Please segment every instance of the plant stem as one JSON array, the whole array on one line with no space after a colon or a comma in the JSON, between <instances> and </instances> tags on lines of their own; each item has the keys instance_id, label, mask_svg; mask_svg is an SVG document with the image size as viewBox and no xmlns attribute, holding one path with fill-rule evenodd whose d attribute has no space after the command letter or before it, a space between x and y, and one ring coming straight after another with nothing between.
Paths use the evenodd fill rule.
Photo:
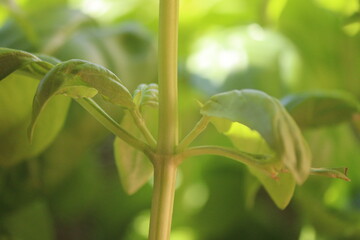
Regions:
<instances>
[{"instance_id":1,"label":"plant stem","mask_svg":"<svg viewBox=\"0 0 360 240\"><path fill-rule=\"evenodd\" d=\"M114 120L99 106L98 106L96 102L89 98L80 98L75 100L84 108L96 119L106 128L133 147L143 152L147 155L152 154L152 150L147 144L136 138L126 131Z\"/></svg>"},{"instance_id":2,"label":"plant stem","mask_svg":"<svg viewBox=\"0 0 360 240\"><path fill-rule=\"evenodd\" d=\"M189 133L188 135L184 137L184 138L180 143L177 148L177 152L181 152L196 139L196 137L200 135L206 128L209 122L209 120L210 118L206 116L203 116L195 126Z\"/></svg>"},{"instance_id":3,"label":"plant stem","mask_svg":"<svg viewBox=\"0 0 360 240\"><path fill-rule=\"evenodd\" d=\"M159 159L155 160L154 169L154 185L152 202L150 223L149 240L169 240L170 238L171 227L173 207L174 198L175 192L176 172L177 166L174 159L160 156Z\"/></svg>"},{"instance_id":4,"label":"plant stem","mask_svg":"<svg viewBox=\"0 0 360 240\"><path fill-rule=\"evenodd\" d=\"M270 156L262 155L255 155L238 151L228 148L216 146L198 146L200 147L196 147L190 148L181 153L180 152L181 158L179 159L184 159L195 156L204 155L216 155L225 157L233 159L250 166L258 167L263 168L261 167L266 167L267 164L270 164L274 162Z\"/></svg>"},{"instance_id":5,"label":"plant stem","mask_svg":"<svg viewBox=\"0 0 360 240\"><path fill-rule=\"evenodd\" d=\"M346 168L335 168L331 169L327 168L311 168L310 170L310 174L313 175L326 176L326 177L342 179L346 181L351 181L350 178L347 177L347 173L348 169Z\"/></svg>"},{"instance_id":6,"label":"plant stem","mask_svg":"<svg viewBox=\"0 0 360 240\"><path fill-rule=\"evenodd\" d=\"M159 66L158 70L159 76L159 125L157 153L153 158L154 170L154 185L149 234L149 240L170 240L172 214L175 191L176 174L177 164L176 166L175 148L178 143L178 99L177 76L178 27L178 22L179 0L160 0L159 27Z\"/></svg>"},{"instance_id":7,"label":"plant stem","mask_svg":"<svg viewBox=\"0 0 360 240\"><path fill-rule=\"evenodd\" d=\"M159 129L158 152L165 154L173 154L178 141L178 115L177 108L178 110L177 81L177 61L178 39L178 14L179 4L178 0L160 0L159 32L159 102Z\"/></svg>"},{"instance_id":8,"label":"plant stem","mask_svg":"<svg viewBox=\"0 0 360 240\"><path fill-rule=\"evenodd\" d=\"M155 148L157 143L156 141L149 130L146 125L143 117L141 113L136 109L134 110L129 110L131 115L135 122L137 126L145 138L152 148Z\"/></svg>"}]
</instances>

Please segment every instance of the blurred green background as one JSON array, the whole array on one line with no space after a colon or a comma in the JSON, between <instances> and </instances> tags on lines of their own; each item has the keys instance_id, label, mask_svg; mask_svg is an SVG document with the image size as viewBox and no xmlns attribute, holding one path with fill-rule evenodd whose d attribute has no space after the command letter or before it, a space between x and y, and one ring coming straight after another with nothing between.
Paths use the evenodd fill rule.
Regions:
<instances>
[{"instance_id":1,"label":"blurred green background","mask_svg":"<svg viewBox=\"0 0 360 240\"><path fill-rule=\"evenodd\" d=\"M179 49L179 89L181 137L187 133L200 117L198 101L202 102L215 93L232 89L255 88L281 99L289 94L307 91L342 90L360 98L360 0L180 0ZM0 240L73 240L78 239L101 240L146 240L151 200L151 182L130 197L122 189L114 161L112 145L114 137L74 102L70 104L68 115L56 120L61 123L66 118L62 129L57 136L50 136L48 142L34 149L26 140L26 131L37 81L5 81L0 84ZM313 151L313 167L349 167L350 182L312 175L304 185L297 187L294 199L284 211L278 210L265 191L258 188L257 182L248 172L246 167L234 161L217 157L204 157L186 160L180 168L174 210L172 240L298 239L307 240L360 239L360 159L360 118L359 113L350 121L324 128L309 129L304 133ZM102 65L115 72L131 91L140 83L157 81L157 52L158 0L0 0L0 46L53 56L63 61L74 58L88 60ZM210 127L194 144L210 141L230 146L230 142ZM122 111L108 106L118 118L122 117Z\"/></svg>"}]
</instances>

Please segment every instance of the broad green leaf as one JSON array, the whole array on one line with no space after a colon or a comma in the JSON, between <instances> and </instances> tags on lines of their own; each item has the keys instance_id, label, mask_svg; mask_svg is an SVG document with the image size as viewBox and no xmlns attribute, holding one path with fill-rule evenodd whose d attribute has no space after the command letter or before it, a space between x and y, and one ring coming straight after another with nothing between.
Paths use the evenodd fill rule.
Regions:
<instances>
[{"instance_id":1,"label":"broad green leaf","mask_svg":"<svg viewBox=\"0 0 360 240\"><path fill-rule=\"evenodd\" d=\"M35 134L33 144L30 144L26 136L26 128L31 116L31 102L38 82L36 79L44 75L52 68L52 64L48 63L29 53L12 49L0 48L0 80L4 80L0 82L0 110L2 114L0 117L0 137L4 140L0 142L0 165L12 165L26 158L33 157L45 149L55 137L62 126L65 119L69 103L67 99L55 99L50 103L51 107L49 110L45 111L43 115L39 120L42 125Z\"/></svg>"},{"instance_id":2,"label":"broad green leaf","mask_svg":"<svg viewBox=\"0 0 360 240\"><path fill-rule=\"evenodd\" d=\"M134 106L131 95L118 78L111 72L105 68L89 62L81 60L70 60L57 65L48 73L47 73L40 83L34 98L33 107L33 117L29 129L30 137L38 117L51 97L55 95L61 94L75 98L81 98L85 97L89 98L93 97L99 93L103 98L112 103L127 108L133 108Z\"/></svg>"},{"instance_id":3,"label":"broad green leaf","mask_svg":"<svg viewBox=\"0 0 360 240\"><path fill-rule=\"evenodd\" d=\"M60 130L65 120L70 100L64 97L59 97L55 98L49 102L49 106L38 119L39 127L34 133L33 140L31 144L28 139L26 130L31 119L32 100L38 84L38 80L17 72L10 75L0 82L0 165L5 166L13 165L28 158L34 157L45 149L54 139Z\"/></svg>"},{"instance_id":4,"label":"broad green leaf","mask_svg":"<svg viewBox=\"0 0 360 240\"><path fill-rule=\"evenodd\" d=\"M0 48L0 80L5 78L12 73L20 69L32 74L39 75L41 76L46 74L52 67L52 65L29 53L23 51L5 48Z\"/></svg>"},{"instance_id":5,"label":"broad green leaf","mask_svg":"<svg viewBox=\"0 0 360 240\"><path fill-rule=\"evenodd\" d=\"M150 178L152 176L153 170L151 163L143 153L135 149L119 138L117 137L114 143L114 151L116 162L117 167L122 185L126 193L130 195L136 193Z\"/></svg>"},{"instance_id":6,"label":"broad green leaf","mask_svg":"<svg viewBox=\"0 0 360 240\"><path fill-rule=\"evenodd\" d=\"M121 182L124 189L128 194L133 194L147 182L151 177L153 172L153 168L151 163L149 159L140 151L132 147L125 142L119 138L116 138L114 144L114 151L116 163L118 170ZM137 128L131 116L131 114L127 113L122 121L121 126L134 134L138 137L141 137L141 132ZM148 119L152 120L150 127L156 126L157 121L153 121L156 116L156 110L149 108L147 108L145 113L145 119L149 114Z\"/></svg>"},{"instance_id":7,"label":"broad green leaf","mask_svg":"<svg viewBox=\"0 0 360 240\"><path fill-rule=\"evenodd\" d=\"M222 93L212 96L208 102L202 107L201 112L203 115L229 120L232 122L237 122L257 131L266 141L272 149L279 148L278 143L277 134L274 134L275 128L274 124L278 124L274 120L277 113L275 104L273 98L259 91L253 90L234 90L228 92Z\"/></svg>"},{"instance_id":8,"label":"broad green leaf","mask_svg":"<svg viewBox=\"0 0 360 240\"><path fill-rule=\"evenodd\" d=\"M133 194L149 180L153 172L153 167L149 159L140 151L132 147L119 138L116 138L114 144L114 152L116 163L123 188L129 194ZM157 84L140 84L133 93L133 100L137 109L140 110L141 114L145 122L147 119L148 126L152 134L157 133L157 120L158 113L157 109L158 105L158 88ZM121 126L126 129L140 139L145 139L141 132L137 127L129 111L127 111L122 121Z\"/></svg>"},{"instance_id":9,"label":"broad green leaf","mask_svg":"<svg viewBox=\"0 0 360 240\"><path fill-rule=\"evenodd\" d=\"M282 103L292 116L300 127L303 128L319 127L339 123L343 121L351 120L352 115L360 111L360 104L354 97L349 94L342 92L312 92L314 93L293 94L282 99Z\"/></svg>"},{"instance_id":10,"label":"broad green leaf","mask_svg":"<svg viewBox=\"0 0 360 240\"><path fill-rule=\"evenodd\" d=\"M308 176L310 171L311 157L310 151L299 129L294 121L282 106L279 101L262 92L254 90L235 90L229 92L221 93L214 96L206 103L201 110L201 114L211 117L216 118L220 121L226 120L225 124L230 127L226 130L231 130L232 125L228 125L228 121L239 123L259 133L257 140L261 136L269 147L259 141L255 141L256 144L263 144L262 151L272 151L275 153L274 160L274 166L280 163L280 167L289 169L294 178L299 184L303 183ZM247 144L240 132L230 137L237 147ZM235 137L239 137L239 142Z\"/></svg>"},{"instance_id":11,"label":"broad green leaf","mask_svg":"<svg viewBox=\"0 0 360 240\"><path fill-rule=\"evenodd\" d=\"M258 132L249 128L248 127L237 122L232 123L229 120L217 119L214 123L218 130L222 129L218 127L220 122L225 122L225 127L230 122L230 127L223 133L230 138L235 147L242 151L265 155L268 156L272 156L274 163L269 166L265 166L265 170L269 173L264 175L264 169L261 169L248 165L249 171L258 179L275 203L280 209L284 209L288 204L293 196L296 183L293 176L290 174L279 173L282 167L281 163L266 142ZM248 184L256 186L254 182ZM255 188L253 194L255 197L256 190Z\"/></svg>"}]
</instances>

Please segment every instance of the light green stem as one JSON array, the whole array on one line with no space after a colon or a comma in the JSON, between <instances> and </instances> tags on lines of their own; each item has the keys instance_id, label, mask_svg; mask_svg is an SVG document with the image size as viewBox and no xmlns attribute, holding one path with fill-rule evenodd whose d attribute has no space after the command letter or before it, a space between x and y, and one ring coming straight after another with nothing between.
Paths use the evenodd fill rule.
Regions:
<instances>
[{"instance_id":1,"label":"light green stem","mask_svg":"<svg viewBox=\"0 0 360 240\"><path fill-rule=\"evenodd\" d=\"M177 152L181 152L195 140L197 136L199 136L206 128L209 122L210 118L206 116L203 116L195 126L189 133L180 143L177 148Z\"/></svg>"},{"instance_id":2,"label":"light green stem","mask_svg":"<svg viewBox=\"0 0 360 240\"><path fill-rule=\"evenodd\" d=\"M132 110L129 110L137 126L145 138L152 148L155 148L157 144L157 142L156 141L147 127L145 123L145 121L141 113L136 109Z\"/></svg>"},{"instance_id":3,"label":"light green stem","mask_svg":"<svg viewBox=\"0 0 360 240\"><path fill-rule=\"evenodd\" d=\"M159 104L159 129L158 152L168 155L174 153L174 149L178 141L178 99L177 76L177 61L178 39L178 13L179 5L178 0L160 0L159 34Z\"/></svg>"},{"instance_id":4,"label":"light green stem","mask_svg":"<svg viewBox=\"0 0 360 240\"><path fill-rule=\"evenodd\" d=\"M154 170L154 185L152 202L151 213L149 240L169 240L170 238L171 227L173 207L175 191L176 173L177 166L174 159L161 156L155 159Z\"/></svg>"},{"instance_id":5,"label":"light green stem","mask_svg":"<svg viewBox=\"0 0 360 240\"><path fill-rule=\"evenodd\" d=\"M310 174L313 175L326 176L326 177L342 179L346 181L351 181L347 174L348 169L346 168L311 168L310 170Z\"/></svg>"},{"instance_id":6,"label":"light green stem","mask_svg":"<svg viewBox=\"0 0 360 240\"><path fill-rule=\"evenodd\" d=\"M80 98L75 100L84 108L96 119L106 128L120 138L135 148L143 152L148 155L152 153L152 151L150 147L145 143L138 139L133 136L125 130L121 128L121 126L114 120L99 106L98 106L96 102L89 98Z\"/></svg>"},{"instance_id":7,"label":"light green stem","mask_svg":"<svg viewBox=\"0 0 360 240\"><path fill-rule=\"evenodd\" d=\"M160 0L159 33L159 66L158 70L159 76L159 119L157 155L152 159L154 164L154 187L152 203L149 236L149 240L169 240L170 238L172 215L173 205L175 192L176 168L175 148L178 143L178 99L177 76L178 27L178 22L179 0Z\"/></svg>"}]
</instances>

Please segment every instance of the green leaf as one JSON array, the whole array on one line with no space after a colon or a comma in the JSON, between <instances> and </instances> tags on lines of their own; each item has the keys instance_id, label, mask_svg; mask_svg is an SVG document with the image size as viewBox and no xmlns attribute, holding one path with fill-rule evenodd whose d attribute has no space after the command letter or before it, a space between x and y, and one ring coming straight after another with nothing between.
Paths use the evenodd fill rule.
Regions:
<instances>
[{"instance_id":1,"label":"green leaf","mask_svg":"<svg viewBox=\"0 0 360 240\"><path fill-rule=\"evenodd\" d=\"M119 138L116 138L114 144L114 152L116 163L118 170L121 182L124 189L128 194L133 194L147 182L151 177L153 172L153 168L151 163L147 157L140 151L132 147L125 142ZM137 128L130 114L127 112L122 121L121 126L125 129L129 130L138 137L142 136L141 132ZM156 117L154 116L149 117L153 122L152 126L155 126L156 122L152 117ZM154 115L153 110L148 108L150 115Z\"/></svg>"},{"instance_id":2,"label":"green leaf","mask_svg":"<svg viewBox=\"0 0 360 240\"><path fill-rule=\"evenodd\" d=\"M153 167L150 161L146 155L140 151L132 147L119 138L116 138L114 144L114 152L116 163L123 188L129 194L133 194L149 180L153 173ZM158 86L155 84L140 84L134 92L134 102L136 106L141 112L143 120L147 122L148 127L152 134L157 133L158 121L157 122L158 114ZM130 111L126 111L124 118L120 126L127 130L140 139L144 140L144 136L136 124Z\"/></svg>"},{"instance_id":3,"label":"green leaf","mask_svg":"<svg viewBox=\"0 0 360 240\"><path fill-rule=\"evenodd\" d=\"M81 98L85 97L89 98L93 97L99 93L105 99L110 102L117 105L128 108L132 108L135 106L133 102L132 97L128 90L124 87L119 79L111 72L105 68L89 62L81 60L70 60L57 65L49 72L45 76L40 83L34 98L33 107L33 117L29 129L29 135L31 136L39 115L51 97L58 94L62 94L74 98Z\"/></svg>"},{"instance_id":4,"label":"green leaf","mask_svg":"<svg viewBox=\"0 0 360 240\"><path fill-rule=\"evenodd\" d=\"M288 96L282 99L282 103L292 116L300 127L303 128L320 127L339 123L343 121L347 121L351 120L352 115L360 111L359 102L350 94L342 92L319 92L296 94Z\"/></svg>"},{"instance_id":5,"label":"green leaf","mask_svg":"<svg viewBox=\"0 0 360 240\"><path fill-rule=\"evenodd\" d=\"M147 158L142 152L135 149L119 138L117 137L114 143L114 151L116 162L117 167L122 185L126 193L130 195L136 193L151 177L153 172L153 168L150 161Z\"/></svg>"},{"instance_id":6,"label":"green leaf","mask_svg":"<svg viewBox=\"0 0 360 240\"><path fill-rule=\"evenodd\" d=\"M241 146L248 145L253 148L255 144L260 146L260 150L252 149L253 153L275 153L273 168L279 171L283 168L288 168L295 180L300 184L304 182L309 175L311 162L311 154L307 144L296 124L280 103L279 101L262 92L254 90L235 90L218 94L214 96L205 104L201 110L201 114L214 118L218 123L223 122L222 126L222 131L226 130L230 138L240 150L247 151ZM236 126L246 126L249 130L256 131L258 135L252 133L254 140L251 145L244 138L248 133L243 134L242 131L237 131L233 134L230 134L234 123L240 123ZM228 124L230 120L233 124Z\"/></svg>"},{"instance_id":7,"label":"green leaf","mask_svg":"<svg viewBox=\"0 0 360 240\"><path fill-rule=\"evenodd\" d=\"M0 48L0 80L2 80L12 73L19 69L23 70L28 73L42 76L46 74L52 67L52 65L29 53L23 51L5 48Z\"/></svg>"},{"instance_id":8,"label":"green leaf","mask_svg":"<svg viewBox=\"0 0 360 240\"><path fill-rule=\"evenodd\" d=\"M38 83L37 79L42 77L54 66L50 63L58 61L49 57L41 56L42 59L32 54L22 51L4 48L0 48L0 81L0 107L2 115L0 117L0 134L2 141L0 141L0 165L13 165L24 159L36 156L50 144L61 128L65 119L69 103L67 99L55 99L49 103L50 109L46 110L43 115L39 120L42 126L38 130L33 138L33 142L31 145L26 136L26 128L31 117L31 101L35 93L36 87Z\"/></svg>"},{"instance_id":9,"label":"green leaf","mask_svg":"<svg viewBox=\"0 0 360 240\"><path fill-rule=\"evenodd\" d=\"M39 126L34 133L32 144L29 141L26 132L29 123L31 119L32 100L36 90L38 83L37 79L21 74L18 71L10 75L0 82L0 166L7 166L13 165L28 158L34 157L47 148L54 139L62 127L66 117L70 99L63 97L56 97L49 102L49 106L38 119Z\"/></svg>"},{"instance_id":10,"label":"green leaf","mask_svg":"<svg viewBox=\"0 0 360 240\"><path fill-rule=\"evenodd\" d=\"M225 129L225 126L231 126L224 131L219 131L228 136L236 148L242 151L254 153L272 157L273 161L273 164L267 165L260 169L260 168L248 165L249 171L254 175L269 194L272 199L280 209L284 209L290 201L294 193L295 181L291 174L284 174L280 172L282 165L278 160L273 150L272 151L266 142L258 132L249 128L248 127L237 122L230 123L232 122L222 119L216 118L213 121L218 130ZM256 186L256 183L252 182L247 184ZM255 189L253 193L253 199L256 193ZM264 168L268 173L264 172Z\"/></svg>"}]
</instances>

